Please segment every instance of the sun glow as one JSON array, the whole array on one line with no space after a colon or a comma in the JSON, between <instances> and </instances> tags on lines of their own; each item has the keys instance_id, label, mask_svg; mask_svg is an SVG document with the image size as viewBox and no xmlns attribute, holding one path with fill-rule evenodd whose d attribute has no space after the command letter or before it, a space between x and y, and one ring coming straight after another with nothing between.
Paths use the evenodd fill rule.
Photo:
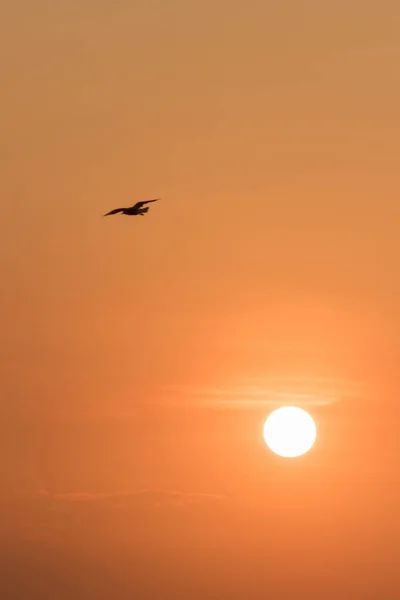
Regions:
<instances>
[{"instance_id":1,"label":"sun glow","mask_svg":"<svg viewBox=\"0 0 400 600\"><path fill-rule=\"evenodd\" d=\"M312 418L307 412L300 408L291 406L292 407L281 407L270 414L264 425L264 438L267 445L273 452L283 457L291 458L303 455L310 450L314 443L316 438L316 426Z\"/></svg>"}]
</instances>

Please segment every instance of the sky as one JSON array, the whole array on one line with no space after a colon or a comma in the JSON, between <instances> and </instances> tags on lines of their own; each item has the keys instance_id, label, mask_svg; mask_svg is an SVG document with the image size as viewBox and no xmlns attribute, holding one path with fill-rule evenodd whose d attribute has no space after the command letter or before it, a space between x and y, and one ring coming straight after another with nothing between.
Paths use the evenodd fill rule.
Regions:
<instances>
[{"instance_id":1,"label":"sky","mask_svg":"<svg viewBox=\"0 0 400 600\"><path fill-rule=\"evenodd\" d=\"M89 0L17 0L0 8L0 186L3 228L0 243L1 292L0 403L0 595L10 600L215 599L327 600L392 598L400 594L400 579L394 558L400 550L399 399L400 279L398 275L399 239L400 5L393 0L329 0L235 1ZM293 403L309 410L319 430L313 450L299 459L285 460L271 454L262 438L263 424L271 409ZM101 216L113 208L161 196L144 218Z\"/></svg>"}]
</instances>

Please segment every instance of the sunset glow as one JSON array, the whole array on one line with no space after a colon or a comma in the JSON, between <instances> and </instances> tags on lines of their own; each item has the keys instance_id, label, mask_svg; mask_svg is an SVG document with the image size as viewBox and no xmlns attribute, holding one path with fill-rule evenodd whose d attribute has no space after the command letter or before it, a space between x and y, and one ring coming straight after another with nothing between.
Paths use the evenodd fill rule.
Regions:
<instances>
[{"instance_id":1,"label":"sunset glow","mask_svg":"<svg viewBox=\"0 0 400 600\"><path fill-rule=\"evenodd\" d=\"M0 600L400 600L400 373L400 1L332 0L239 1L89 0L4 0L0 17L1 129L0 348Z\"/></svg>"}]
</instances>

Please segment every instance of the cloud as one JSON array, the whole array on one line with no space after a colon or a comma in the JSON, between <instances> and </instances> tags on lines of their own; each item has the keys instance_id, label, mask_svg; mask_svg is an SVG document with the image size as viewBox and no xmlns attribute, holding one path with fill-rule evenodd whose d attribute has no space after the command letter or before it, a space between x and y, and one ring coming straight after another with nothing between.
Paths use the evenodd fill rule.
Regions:
<instances>
[{"instance_id":1,"label":"cloud","mask_svg":"<svg viewBox=\"0 0 400 600\"><path fill-rule=\"evenodd\" d=\"M106 506L125 508L145 506L170 506L179 507L214 504L223 502L227 497L220 494L193 492L183 492L172 490L145 488L130 492L102 493L76 492L54 493L47 490L39 490L38 496L51 502L63 503L98 504Z\"/></svg>"},{"instance_id":2,"label":"cloud","mask_svg":"<svg viewBox=\"0 0 400 600\"><path fill-rule=\"evenodd\" d=\"M189 400L197 406L220 409L259 409L284 405L317 406L330 405L346 399L358 396L360 392L360 383L347 380L320 378L292 377L294 378L269 378L253 380L225 386L177 385L165 385L162 389L162 398L172 404L183 405Z\"/></svg>"}]
</instances>

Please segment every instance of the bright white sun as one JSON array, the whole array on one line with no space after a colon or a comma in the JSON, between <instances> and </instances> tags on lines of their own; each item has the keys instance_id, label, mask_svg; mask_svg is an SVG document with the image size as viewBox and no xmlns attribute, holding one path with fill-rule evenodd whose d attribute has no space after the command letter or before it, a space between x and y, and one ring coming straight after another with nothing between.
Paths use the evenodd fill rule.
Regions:
<instances>
[{"instance_id":1,"label":"bright white sun","mask_svg":"<svg viewBox=\"0 0 400 600\"><path fill-rule=\"evenodd\" d=\"M316 426L311 416L305 411L297 407L290 406L280 408L271 413L264 424L264 438L267 445L273 452L283 457L292 458L302 455L309 451L313 444L316 438Z\"/></svg>"}]
</instances>

